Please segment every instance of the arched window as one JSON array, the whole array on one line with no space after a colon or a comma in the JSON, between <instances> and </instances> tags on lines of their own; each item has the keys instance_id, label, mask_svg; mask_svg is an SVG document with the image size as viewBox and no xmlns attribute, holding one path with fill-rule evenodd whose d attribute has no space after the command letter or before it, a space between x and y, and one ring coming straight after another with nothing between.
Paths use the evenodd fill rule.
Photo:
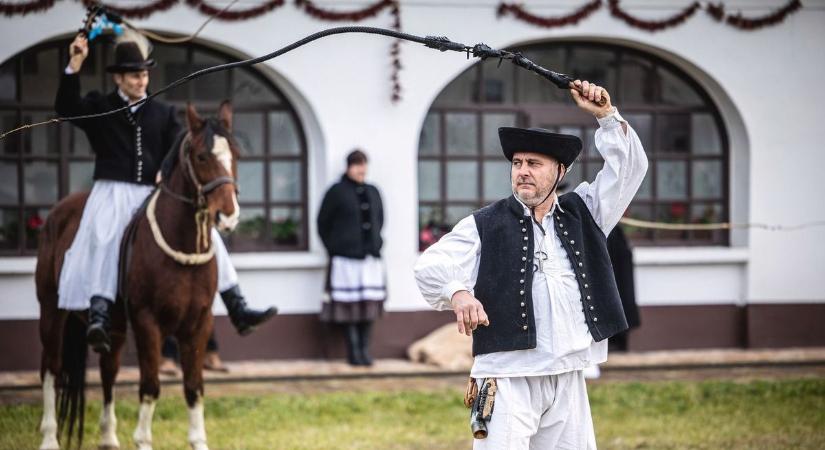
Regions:
<instances>
[{"instance_id":1,"label":"arched window","mask_svg":"<svg viewBox=\"0 0 825 450\"><path fill-rule=\"evenodd\" d=\"M183 121L183 107L190 101L205 115L213 114L222 100L231 98L234 108L234 133L243 149L238 166L240 190L241 221L236 231L228 239L229 248L236 251L307 250L307 153L303 131L295 111L279 90L256 70L247 68L208 75L165 94L160 100L176 105ZM34 254L37 246L37 230L53 205L69 193L90 188L94 158L84 133L67 123L39 127L8 138L0 144L0 253L13 255ZM70 39L60 39L28 49L0 64L0 127L5 131L20 124L54 118L53 104L60 76L68 61L67 50ZM171 46L161 44L156 46L151 56L159 63L150 73L150 91L196 70L237 59L197 44ZM104 70L113 57L112 45L96 43L90 46L90 54L81 70L81 89L84 94L92 90L108 92L114 89L114 82Z\"/></svg>"},{"instance_id":2,"label":"arched window","mask_svg":"<svg viewBox=\"0 0 825 450\"><path fill-rule=\"evenodd\" d=\"M726 221L729 213L727 140L719 112L704 91L682 71L661 59L637 50L604 44L561 42L518 47L526 56L545 67L605 86L623 115L639 134L650 161L649 172L626 215L634 218L674 223L702 223ZM584 180L592 180L604 164L594 147L593 136L597 125L594 119L577 108L567 92L534 75L511 64L487 61L475 64L451 82L438 96L427 115L421 132L418 163L419 208L419 247L425 248L450 229L460 219L480 207L510 194L509 167L501 152L496 129L501 126L540 127L581 137L586 148L566 178L571 189ZM721 231L688 232L625 228L635 243L645 245L727 245L728 233Z\"/></svg>"}]
</instances>

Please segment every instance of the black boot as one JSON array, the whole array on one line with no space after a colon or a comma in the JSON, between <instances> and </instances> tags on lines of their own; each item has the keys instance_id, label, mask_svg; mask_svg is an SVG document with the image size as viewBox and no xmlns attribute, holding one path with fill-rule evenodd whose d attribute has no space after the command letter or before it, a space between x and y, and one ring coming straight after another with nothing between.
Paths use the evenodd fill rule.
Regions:
<instances>
[{"instance_id":1,"label":"black boot","mask_svg":"<svg viewBox=\"0 0 825 450\"><path fill-rule=\"evenodd\" d=\"M241 336L245 336L252 332L257 326L269 319L277 313L277 307L271 307L262 311L249 309L240 290L238 284L220 293L233 325Z\"/></svg>"},{"instance_id":2,"label":"black boot","mask_svg":"<svg viewBox=\"0 0 825 450\"><path fill-rule=\"evenodd\" d=\"M96 353L110 352L111 343L109 335L110 325L110 315L109 313L112 302L104 297L93 296L90 301L89 314L89 322L87 330L87 341Z\"/></svg>"},{"instance_id":3,"label":"black boot","mask_svg":"<svg viewBox=\"0 0 825 450\"><path fill-rule=\"evenodd\" d=\"M359 344L361 352L363 365L370 366L374 363L369 351L370 338L372 326L372 322L368 321L358 323L359 340Z\"/></svg>"},{"instance_id":4,"label":"black boot","mask_svg":"<svg viewBox=\"0 0 825 450\"><path fill-rule=\"evenodd\" d=\"M345 331L347 343L347 349L348 361L350 365L357 366L364 365L364 360L360 342L360 333L358 324L353 323L345 325Z\"/></svg>"}]
</instances>

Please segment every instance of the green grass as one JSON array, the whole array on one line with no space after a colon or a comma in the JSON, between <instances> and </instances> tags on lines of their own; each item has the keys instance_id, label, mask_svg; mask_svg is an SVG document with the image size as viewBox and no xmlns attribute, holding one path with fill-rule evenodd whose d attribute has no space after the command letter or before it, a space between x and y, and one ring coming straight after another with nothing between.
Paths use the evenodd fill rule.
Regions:
<instances>
[{"instance_id":1,"label":"green grass","mask_svg":"<svg viewBox=\"0 0 825 450\"><path fill-rule=\"evenodd\" d=\"M738 382L718 381L633 383L599 383L590 387L590 397L600 449L660 449L679 448L714 449L825 449L825 379ZM470 443L466 411L461 404L461 385L449 390L388 392L384 391L314 393L302 395L288 394L230 395L206 399L207 432L211 449L469 449ZM37 429L40 413L38 404L0 405L0 449L36 448L39 443ZM156 449L186 449L187 414L182 399L167 392L156 409L153 431ZM137 414L137 403L131 398L117 403L119 435L123 448L131 448L131 436ZM86 448L95 448L99 402L91 401L87 411Z\"/></svg>"}]
</instances>

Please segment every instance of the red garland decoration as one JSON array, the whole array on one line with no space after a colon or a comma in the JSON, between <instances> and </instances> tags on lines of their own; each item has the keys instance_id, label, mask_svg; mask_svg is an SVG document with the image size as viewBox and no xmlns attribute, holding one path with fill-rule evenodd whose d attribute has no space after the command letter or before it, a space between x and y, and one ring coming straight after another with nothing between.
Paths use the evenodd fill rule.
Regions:
<instances>
[{"instance_id":1,"label":"red garland decoration","mask_svg":"<svg viewBox=\"0 0 825 450\"><path fill-rule=\"evenodd\" d=\"M321 20L330 21L349 21L358 22L375 16L386 8L391 7L396 3L392 0L380 0L376 3L363 9L356 11L340 12L338 11L324 10L315 5L311 0L295 0L296 7L302 8L308 15Z\"/></svg>"},{"instance_id":2,"label":"red garland decoration","mask_svg":"<svg viewBox=\"0 0 825 450\"><path fill-rule=\"evenodd\" d=\"M501 2L497 9L497 16L500 18L505 15L510 14L521 20L537 26L548 28L574 25L590 15L595 11L601 7L601 0L593 0L569 15L557 17L540 17L527 12L521 4L507 3Z\"/></svg>"},{"instance_id":3,"label":"red garland decoration","mask_svg":"<svg viewBox=\"0 0 825 450\"><path fill-rule=\"evenodd\" d=\"M31 13L49 9L54 5L54 0L35 0L28 3L0 3L0 11L4 16L25 15Z\"/></svg>"},{"instance_id":4,"label":"red garland decoration","mask_svg":"<svg viewBox=\"0 0 825 450\"><path fill-rule=\"evenodd\" d=\"M105 5L105 8L122 16L128 18L142 19L148 17L153 13L167 10L179 2L179 0L159 0L145 6L141 6L128 8ZM87 8L98 3L96 0L82 0L82 2Z\"/></svg>"},{"instance_id":5,"label":"red garland decoration","mask_svg":"<svg viewBox=\"0 0 825 450\"><path fill-rule=\"evenodd\" d=\"M382 10L389 8L393 19L392 28L397 31L401 31L400 8L399 0L380 0L375 3L360 10L343 12L323 9L314 4L311 0L295 0L296 6L302 9L309 15L320 20L339 22L344 21L353 22L357 22L374 17L379 14ZM400 40L395 40L391 47L390 52L392 71L391 77L392 85L392 102L396 103L401 100L401 89L399 73L402 67L400 60Z\"/></svg>"},{"instance_id":6,"label":"red garland decoration","mask_svg":"<svg viewBox=\"0 0 825 450\"><path fill-rule=\"evenodd\" d=\"M630 15L619 6L619 0L609 0L608 3L612 15L622 20L631 26L652 32L660 31L664 29L676 26L681 24L696 13L701 7L700 3L696 1L691 4L680 13L668 19L656 21L641 20Z\"/></svg>"},{"instance_id":7,"label":"red garland decoration","mask_svg":"<svg viewBox=\"0 0 825 450\"><path fill-rule=\"evenodd\" d=\"M744 18L740 12L735 15L726 17L723 4L708 4L707 11L712 17L718 21L722 21L724 19L727 24L742 30L751 31L770 26L783 22L787 16L797 11L802 8L802 4L800 0L791 0L788 4L774 12L761 17L752 19Z\"/></svg>"},{"instance_id":8,"label":"red garland decoration","mask_svg":"<svg viewBox=\"0 0 825 450\"><path fill-rule=\"evenodd\" d=\"M227 21L236 21L250 19L259 16L284 5L285 0L270 0L257 6L244 10L232 10L221 12L224 8L220 7L214 7L202 0L186 0L187 4L199 10L202 14L215 17L215 19Z\"/></svg>"}]
</instances>

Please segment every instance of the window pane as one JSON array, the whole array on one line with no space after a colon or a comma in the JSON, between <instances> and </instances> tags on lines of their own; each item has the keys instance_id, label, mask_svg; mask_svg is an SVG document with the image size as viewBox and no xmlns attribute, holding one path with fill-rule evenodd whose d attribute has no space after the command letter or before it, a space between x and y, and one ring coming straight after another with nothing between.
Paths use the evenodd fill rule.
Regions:
<instances>
[{"instance_id":1,"label":"window pane","mask_svg":"<svg viewBox=\"0 0 825 450\"><path fill-rule=\"evenodd\" d=\"M659 115L657 118L657 129L659 136L659 142L660 148L656 151L686 153L690 152L690 116L686 114L671 114L669 115Z\"/></svg>"},{"instance_id":2,"label":"window pane","mask_svg":"<svg viewBox=\"0 0 825 450\"><path fill-rule=\"evenodd\" d=\"M260 161L239 161L237 165L239 190L240 194L239 201L244 202L264 202L264 163Z\"/></svg>"},{"instance_id":3,"label":"window pane","mask_svg":"<svg viewBox=\"0 0 825 450\"><path fill-rule=\"evenodd\" d=\"M485 103L512 103L514 96L514 69L517 69L511 64L502 64L499 67L499 61L495 60L489 60L481 63L483 74L484 99Z\"/></svg>"},{"instance_id":4,"label":"window pane","mask_svg":"<svg viewBox=\"0 0 825 450\"><path fill-rule=\"evenodd\" d=\"M0 164L0 186L0 204L18 204L18 187L17 164L16 162L1 161Z\"/></svg>"},{"instance_id":5,"label":"window pane","mask_svg":"<svg viewBox=\"0 0 825 450\"><path fill-rule=\"evenodd\" d=\"M419 155L435 155L439 153L440 127L440 116L436 113L428 113L426 117L420 134L419 143Z\"/></svg>"},{"instance_id":6,"label":"window pane","mask_svg":"<svg viewBox=\"0 0 825 450\"><path fill-rule=\"evenodd\" d=\"M187 75L197 69L188 63L187 52L185 48L181 46L169 45L157 45L153 51L153 58L159 63L160 67L151 71L150 80L150 88L153 86L165 86ZM166 94L167 98L171 100L184 100L188 99L188 93L191 85L186 84L173 89Z\"/></svg>"},{"instance_id":7,"label":"window pane","mask_svg":"<svg viewBox=\"0 0 825 450\"><path fill-rule=\"evenodd\" d=\"M685 202L678 201L663 204L659 204L656 208L656 220L665 223L686 223L688 220L688 204ZM654 230L655 238L661 240L684 240L688 236L687 232L679 230Z\"/></svg>"},{"instance_id":8,"label":"window pane","mask_svg":"<svg viewBox=\"0 0 825 450\"><path fill-rule=\"evenodd\" d=\"M648 170L634 198L638 199L647 200L652 199L652 181L651 172L652 171Z\"/></svg>"},{"instance_id":9,"label":"window pane","mask_svg":"<svg viewBox=\"0 0 825 450\"><path fill-rule=\"evenodd\" d=\"M637 134L646 152L651 152L654 150L653 145L652 114L647 114L640 113L636 114L622 114L629 124Z\"/></svg>"},{"instance_id":10,"label":"window pane","mask_svg":"<svg viewBox=\"0 0 825 450\"><path fill-rule=\"evenodd\" d=\"M302 186L301 165L299 162L288 162L279 161L270 163L270 201L301 201Z\"/></svg>"},{"instance_id":11,"label":"window pane","mask_svg":"<svg viewBox=\"0 0 825 450\"><path fill-rule=\"evenodd\" d=\"M238 226L232 234L233 245L236 240L257 240L262 238L265 227L265 216L264 209L260 208L241 206Z\"/></svg>"},{"instance_id":12,"label":"window pane","mask_svg":"<svg viewBox=\"0 0 825 450\"><path fill-rule=\"evenodd\" d=\"M214 73L198 78L193 81L193 97L197 100L222 100L228 98L228 72L224 71ZM193 63L188 72L192 72L228 62L223 58L205 52L196 50L193 55Z\"/></svg>"},{"instance_id":13,"label":"window pane","mask_svg":"<svg viewBox=\"0 0 825 450\"><path fill-rule=\"evenodd\" d=\"M264 151L264 143L263 115L259 113L235 113L233 119L233 134L236 140L241 147L241 159L245 156L253 156L263 155Z\"/></svg>"},{"instance_id":14,"label":"window pane","mask_svg":"<svg viewBox=\"0 0 825 450\"><path fill-rule=\"evenodd\" d=\"M512 193L510 178L510 163L506 160L500 161L484 161L483 165L484 177L484 201L489 202L509 197Z\"/></svg>"},{"instance_id":15,"label":"window pane","mask_svg":"<svg viewBox=\"0 0 825 450\"><path fill-rule=\"evenodd\" d=\"M478 93L478 70L476 65L473 65L451 82L439 95L434 102L435 106L454 104L462 104L470 102L478 102L479 98Z\"/></svg>"},{"instance_id":16,"label":"window pane","mask_svg":"<svg viewBox=\"0 0 825 450\"><path fill-rule=\"evenodd\" d=\"M0 146L3 154L17 154L19 150L20 139L21 133L15 133L0 141ZM16 112L10 111L0 111L0 122L4 131L13 129L19 126Z\"/></svg>"},{"instance_id":17,"label":"window pane","mask_svg":"<svg viewBox=\"0 0 825 450\"><path fill-rule=\"evenodd\" d=\"M49 208L41 208L39 209L26 209L24 212L26 240L26 249L33 250L37 249L38 245L38 237L40 230L44 223L49 212Z\"/></svg>"},{"instance_id":18,"label":"window pane","mask_svg":"<svg viewBox=\"0 0 825 450\"><path fill-rule=\"evenodd\" d=\"M722 161L692 161L692 196L696 198L721 198L723 190L722 185L723 174L722 173Z\"/></svg>"},{"instance_id":19,"label":"window pane","mask_svg":"<svg viewBox=\"0 0 825 450\"><path fill-rule=\"evenodd\" d=\"M66 64L68 61L60 61L58 47L54 47L34 52L25 52L22 56L22 61L21 97L24 102L52 105L60 78L59 74L61 69L60 64Z\"/></svg>"},{"instance_id":20,"label":"window pane","mask_svg":"<svg viewBox=\"0 0 825 450\"><path fill-rule=\"evenodd\" d=\"M470 162L460 162L447 162L447 198L451 200L471 200L476 201L478 198L477 186L478 178L478 163L474 161Z\"/></svg>"},{"instance_id":21,"label":"window pane","mask_svg":"<svg viewBox=\"0 0 825 450\"><path fill-rule=\"evenodd\" d=\"M0 249L14 249L18 248L19 242L19 218L17 209L0 209Z\"/></svg>"},{"instance_id":22,"label":"window pane","mask_svg":"<svg viewBox=\"0 0 825 450\"><path fill-rule=\"evenodd\" d=\"M703 224L718 223L725 221L723 214L723 208L722 204L716 203L708 203L706 204L698 203L691 205L691 222ZM723 238L721 230L702 230L691 232L691 239L696 240L713 241L711 240L721 241Z\"/></svg>"},{"instance_id":23,"label":"window pane","mask_svg":"<svg viewBox=\"0 0 825 450\"><path fill-rule=\"evenodd\" d=\"M498 127L512 127L517 125L517 117L515 113L485 113L482 115L483 127L483 150L486 155L502 156L502 149L498 133Z\"/></svg>"},{"instance_id":24,"label":"window pane","mask_svg":"<svg viewBox=\"0 0 825 450\"><path fill-rule=\"evenodd\" d=\"M24 199L26 204L50 204L57 201L58 185L58 166L56 163L36 161L38 162L24 162Z\"/></svg>"},{"instance_id":25,"label":"window pane","mask_svg":"<svg viewBox=\"0 0 825 450\"><path fill-rule=\"evenodd\" d=\"M679 77L668 70L660 67L657 71L659 75L661 83L661 103L670 105L689 106L696 106L704 104L701 98L691 86Z\"/></svg>"},{"instance_id":26,"label":"window pane","mask_svg":"<svg viewBox=\"0 0 825 450\"><path fill-rule=\"evenodd\" d=\"M80 156L91 156L93 153L87 137L85 132L80 129L76 127L71 126L72 130L71 132L72 136L72 154Z\"/></svg>"},{"instance_id":27,"label":"window pane","mask_svg":"<svg viewBox=\"0 0 825 450\"><path fill-rule=\"evenodd\" d=\"M440 239L442 235L450 231L443 224L443 214L441 208L437 206L425 205L419 206L419 250L422 251Z\"/></svg>"},{"instance_id":28,"label":"window pane","mask_svg":"<svg viewBox=\"0 0 825 450\"><path fill-rule=\"evenodd\" d=\"M238 69L233 72L232 92L230 96L235 103L246 102L256 102L281 103L280 98L264 83L257 77L253 75L251 71L247 69Z\"/></svg>"},{"instance_id":29,"label":"window pane","mask_svg":"<svg viewBox=\"0 0 825 450\"><path fill-rule=\"evenodd\" d=\"M600 160L598 161L594 160L592 161L588 161L585 167L585 177L584 181L592 183L595 179L597 175L602 169L604 165L604 162Z\"/></svg>"},{"instance_id":30,"label":"window pane","mask_svg":"<svg viewBox=\"0 0 825 450\"><path fill-rule=\"evenodd\" d=\"M438 201L440 198L440 164L436 161L418 161L418 189L419 201Z\"/></svg>"},{"instance_id":31,"label":"window pane","mask_svg":"<svg viewBox=\"0 0 825 450\"><path fill-rule=\"evenodd\" d=\"M93 182L94 163L85 161L69 162L69 191L70 193L82 191L87 191L91 189Z\"/></svg>"},{"instance_id":32,"label":"window pane","mask_svg":"<svg viewBox=\"0 0 825 450\"><path fill-rule=\"evenodd\" d=\"M269 112L269 132L270 146L269 150L271 154L280 155L297 155L301 153L301 147L298 132L298 126L292 115L285 111Z\"/></svg>"},{"instance_id":33,"label":"window pane","mask_svg":"<svg viewBox=\"0 0 825 450\"><path fill-rule=\"evenodd\" d=\"M654 77L653 66L649 61L625 54L622 58L621 71L621 85L616 99L624 104L644 104L653 102L654 92Z\"/></svg>"},{"instance_id":34,"label":"window pane","mask_svg":"<svg viewBox=\"0 0 825 450\"><path fill-rule=\"evenodd\" d=\"M59 127L54 125L46 125L27 130L22 134L23 138L23 150L26 155L46 155L59 153ZM54 117L54 114L43 112L29 112L23 114L23 122L28 123L33 123L42 122Z\"/></svg>"},{"instance_id":35,"label":"window pane","mask_svg":"<svg viewBox=\"0 0 825 450\"><path fill-rule=\"evenodd\" d=\"M585 48L578 48L574 47L570 57L570 67L573 69L570 74L574 79L586 80L606 88L609 92L613 92L616 85L616 69L617 65L616 54L613 50L609 50ZM548 88L553 87L548 85Z\"/></svg>"},{"instance_id":36,"label":"window pane","mask_svg":"<svg viewBox=\"0 0 825 450\"><path fill-rule=\"evenodd\" d=\"M660 161L655 164L657 172L656 175L657 179L656 188L658 198L664 200L681 200L687 198L687 188L686 163L682 161Z\"/></svg>"},{"instance_id":37,"label":"window pane","mask_svg":"<svg viewBox=\"0 0 825 450\"><path fill-rule=\"evenodd\" d=\"M550 85L547 80L537 76L533 73L526 70L518 69L516 73L518 90L517 95L517 101L520 103L532 104L541 103L551 103L560 101L570 96L563 90L558 89L554 86ZM525 51L523 54L537 64L556 71L565 72L565 52L563 48L548 49Z\"/></svg>"},{"instance_id":38,"label":"window pane","mask_svg":"<svg viewBox=\"0 0 825 450\"><path fill-rule=\"evenodd\" d=\"M694 154L712 154L717 155L722 153L721 137L715 121L712 115L708 114L693 114L691 126L692 150Z\"/></svg>"},{"instance_id":39,"label":"window pane","mask_svg":"<svg viewBox=\"0 0 825 450\"><path fill-rule=\"evenodd\" d=\"M574 134L582 139L583 147L582 155L587 158L595 158L602 159L598 152L595 145L595 135L596 127L586 127L582 133L581 130L572 132L566 134Z\"/></svg>"},{"instance_id":40,"label":"window pane","mask_svg":"<svg viewBox=\"0 0 825 450\"><path fill-rule=\"evenodd\" d=\"M15 100L17 91L17 77L15 72L16 68L15 60L10 60L0 66L0 100Z\"/></svg>"},{"instance_id":41,"label":"window pane","mask_svg":"<svg viewBox=\"0 0 825 450\"><path fill-rule=\"evenodd\" d=\"M477 119L475 114L471 113L446 113L446 149L448 154L457 155L474 155L478 153L478 146Z\"/></svg>"},{"instance_id":42,"label":"window pane","mask_svg":"<svg viewBox=\"0 0 825 450\"><path fill-rule=\"evenodd\" d=\"M275 244L287 246L297 246L301 240L301 208L273 208L270 213L271 223L271 231L270 235Z\"/></svg>"},{"instance_id":43,"label":"window pane","mask_svg":"<svg viewBox=\"0 0 825 450\"><path fill-rule=\"evenodd\" d=\"M625 213L625 217L641 220L649 221L653 220L652 206L647 205L631 204L627 211ZM632 240L649 239L652 237L652 231L649 229L622 224L627 237Z\"/></svg>"},{"instance_id":44,"label":"window pane","mask_svg":"<svg viewBox=\"0 0 825 450\"><path fill-rule=\"evenodd\" d=\"M446 209L445 226L450 230L461 220L470 215L477 209L473 206L469 205L448 205Z\"/></svg>"},{"instance_id":45,"label":"window pane","mask_svg":"<svg viewBox=\"0 0 825 450\"><path fill-rule=\"evenodd\" d=\"M569 192L574 190L583 180L584 166L583 162L580 160L573 164L570 169L565 175L561 182L567 185L565 192Z\"/></svg>"}]
</instances>

